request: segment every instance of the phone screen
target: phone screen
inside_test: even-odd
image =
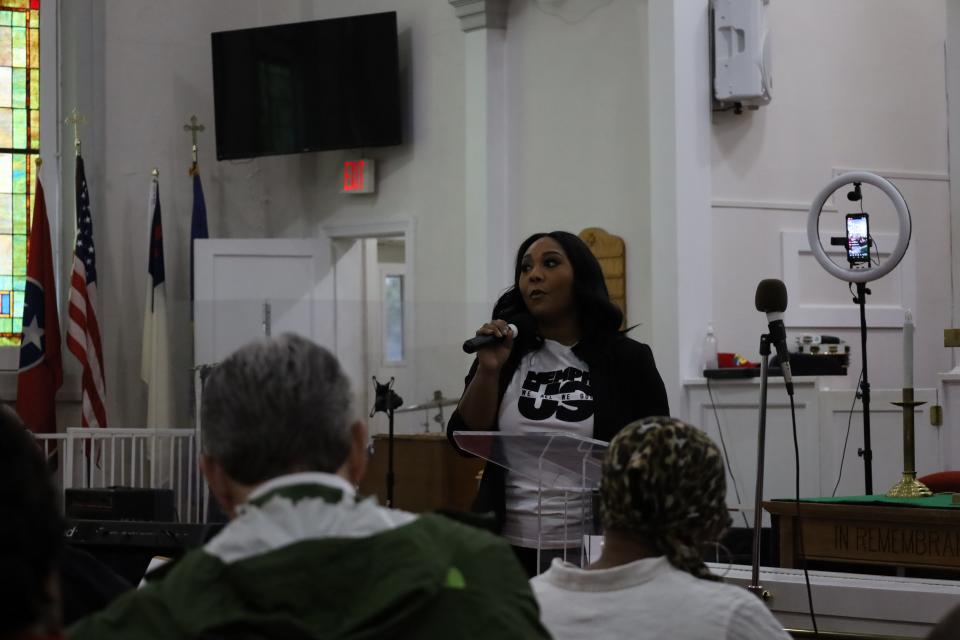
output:
[[[870,263],[869,235],[868,214],[864,213],[858,213],[856,214],[847,214],[846,220],[847,257],[850,264],[859,263]]]

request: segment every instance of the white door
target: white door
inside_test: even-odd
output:
[[[196,241],[195,286],[195,365],[217,363],[243,345],[259,337],[290,332],[300,334],[336,352],[334,285],[330,240],[324,239],[211,239]]]
[[[365,296],[364,263],[365,242],[361,239],[347,238],[333,239],[336,309],[336,333],[337,357],[350,380],[357,407],[357,415],[365,418],[372,401],[372,386],[366,364],[368,347],[366,343],[365,326],[366,302]]]

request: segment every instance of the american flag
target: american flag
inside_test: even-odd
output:
[[[76,202],[77,230],[69,302],[69,317],[67,337],[67,347],[77,358],[83,367],[82,382],[82,427],[107,427],[103,365],[102,345],[96,313],[96,275],[93,230],[88,191],[82,157],[78,155],[76,159]]]

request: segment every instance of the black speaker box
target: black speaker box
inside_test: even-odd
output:
[[[125,578],[134,586],[139,583],[151,558],[158,556],[177,558],[189,550],[201,546],[223,528],[223,524],[188,524],[165,522],[148,522],[68,519],[65,538],[68,545],[84,550]]]
[[[730,527],[725,533],[719,544],[707,543],[701,549],[704,560],[710,562],[751,565],[753,553],[753,529],[744,527]],[[760,566],[769,567],[779,567],[779,558],[778,539],[773,536],[769,527],[762,527],[760,532],[761,540]]]
[[[98,520],[123,520],[161,522],[173,522],[177,520],[174,502],[174,492],[170,489],[151,489],[124,487],[111,487],[92,489],[65,489],[65,513],[68,518]]]

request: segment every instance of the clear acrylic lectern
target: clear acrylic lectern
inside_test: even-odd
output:
[[[459,448],[530,480],[537,485],[538,505],[538,553],[537,564],[540,568],[540,554],[543,542],[542,529],[543,492],[547,491],[563,493],[564,539],[568,540],[567,527],[571,525],[579,527],[579,539],[593,532],[592,494],[600,485],[601,465],[609,443],[572,434],[551,432],[518,434],[503,433],[496,431],[458,431],[453,433],[453,438]],[[567,506],[572,500],[579,503],[579,513],[567,513]],[[582,565],[584,557],[584,545],[580,544]]]

